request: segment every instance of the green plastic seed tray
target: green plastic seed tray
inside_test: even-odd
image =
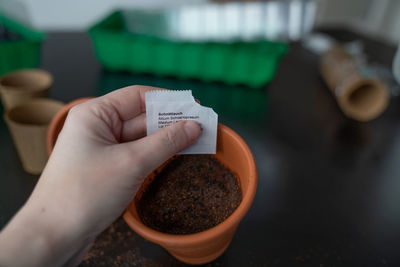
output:
[[[0,15],[0,75],[14,70],[26,68],[34,68],[39,66],[40,62],[40,50],[41,44],[45,36],[43,33],[33,30],[26,26],[21,24],[14,20],[1,14]]]
[[[260,87],[271,81],[275,74],[279,61],[289,48],[286,43],[264,41],[250,42],[232,42],[228,43],[218,42],[184,42],[167,40],[141,34],[133,34],[126,31],[123,18],[120,11],[116,11],[89,29],[89,33],[93,41],[94,49],[98,59],[105,69],[112,71],[130,71],[134,73],[144,73],[162,76],[168,76],[186,79],[197,79],[208,82],[222,82],[233,85],[241,84],[256,88]]]

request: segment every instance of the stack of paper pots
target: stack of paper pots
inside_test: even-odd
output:
[[[2,102],[5,109],[4,118],[6,122],[24,169],[28,173],[37,175],[41,173],[46,163],[48,158],[46,150],[46,134],[49,123],[58,110],[63,107],[63,103],[46,98],[53,81],[51,74],[43,70],[35,69],[25,69],[6,74],[0,78],[0,90]]]

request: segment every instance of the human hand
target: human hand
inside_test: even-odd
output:
[[[43,251],[32,247],[36,254],[43,254],[45,258],[34,262],[30,259],[29,266],[46,264],[63,265],[67,263],[77,263],[95,237],[121,215],[140,187],[145,177],[169,158],[192,144],[201,134],[200,126],[194,121],[181,121],[146,137],[146,126],[144,92],[158,88],[139,86],[131,86],[113,92],[107,95],[86,102],[71,109],[46,167],[42,174],[36,187],[27,203],[6,228],[0,236],[0,251],[2,242],[23,228],[30,227],[23,235],[43,247]]]

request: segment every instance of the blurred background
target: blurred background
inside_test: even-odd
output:
[[[56,30],[85,30],[95,22],[102,18],[112,10],[119,8],[152,8],[203,4],[210,1],[204,0],[152,0],[142,1],[120,0],[89,0],[85,1],[73,0],[68,1],[54,0],[0,0],[0,9],[8,14],[12,14],[17,18],[33,26],[34,28],[53,31]],[[398,43],[400,39],[400,21],[397,19],[400,15],[400,3],[395,0],[354,0],[350,2],[345,0],[315,0],[318,10],[315,23],[316,27],[325,26],[336,26],[350,28],[393,43]],[[217,2],[229,2],[227,1],[214,1]]]
[[[400,266],[400,179],[400,51],[400,0],[286,0],[262,1],[142,0],[0,0],[0,88],[3,102],[0,111],[8,115],[7,95],[21,88],[9,86],[25,80],[16,75],[9,77],[9,73],[26,68],[40,68],[48,73],[51,86],[47,97],[67,103],[85,96],[99,96],[124,86],[139,84],[172,89],[190,89],[203,105],[212,107],[218,114],[219,121],[237,131],[250,147],[257,163],[259,182],[254,204],[240,226],[228,250],[210,266]],[[92,258],[86,259],[82,266],[110,266],[118,258],[117,265],[178,266],[182,265],[164,250],[135,234],[123,235],[131,230],[120,220],[117,226],[119,232],[116,239],[114,229],[104,233],[94,247]],[[0,228],[6,224],[31,193],[39,176],[25,172],[5,120],[0,120]]]

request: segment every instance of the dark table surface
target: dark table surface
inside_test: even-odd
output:
[[[227,251],[210,266],[400,266],[400,99],[392,98],[389,108],[380,118],[368,123],[359,123],[345,118],[319,75],[317,67],[318,57],[307,51],[298,43],[292,44],[288,55],[281,61],[275,80],[264,89],[254,90],[243,87],[234,87],[216,83],[208,84],[195,81],[181,81],[176,79],[105,72],[96,60],[88,37],[82,33],[52,33],[44,44],[41,67],[48,70],[54,75],[55,83],[52,89],[52,97],[67,102],[82,96],[100,95],[117,88],[131,84],[143,84],[175,89],[191,89],[202,104],[212,106],[219,114],[220,121],[234,129],[246,140],[254,155],[258,166],[259,182],[257,193],[252,207],[240,225]],[[127,262],[133,265],[156,266],[174,266],[180,264],[160,247],[139,237],[120,219],[100,237],[83,265],[108,265],[113,262],[120,266]],[[39,177],[24,173],[5,123],[0,119],[0,228],[4,226],[27,199]],[[347,31],[328,31],[339,40],[346,41],[362,38],[369,60],[389,67],[395,51],[393,47],[360,36]]]

